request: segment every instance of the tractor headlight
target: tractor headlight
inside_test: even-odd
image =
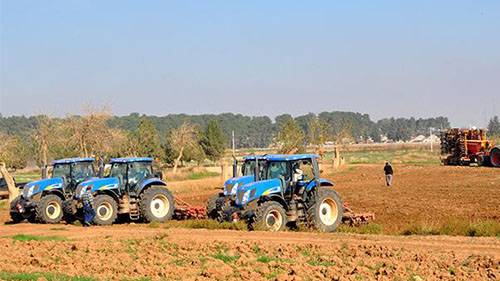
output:
[[[239,183],[236,183],[232,188],[230,192],[231,196],[235,196],[237,194],[237,190]]]
[[[242,198],[241,203],[242,204],[246,204],[248,202],[250,195],[251,190],[249,190],[245,192]]]

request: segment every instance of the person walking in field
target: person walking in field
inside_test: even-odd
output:
[[[384,168],[385,175],[386,179],[386,184],[387,186],[391,186],[392,185],[393,175],[393,169],[390,163],[388,162],[386,162]]]
[[[86,188],[86,189],[82,196],[84,218],[84,220],[83,226],[85,227],[90,226],[95,216],[93,197],[90,186]]]

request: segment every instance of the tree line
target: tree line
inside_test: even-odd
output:
[[[444,129],[450,127],[447,117],[427,118],[393,118],[383,119],[376,122],[371,120],[368,114],[335,111],[310,114],[294,117],[288,114],[279,115],[274,120],[266,116],[247,116],[232,113],[193,115],[181,114],[172,114],[164,116],[149,116],[133,113],[126,116],[114,116],[106,109],[88,110],[83,115],[58,118],[42,115],[26,117],[22,116],[0,117],[0,159],[12,167],[19,168],[24,167],[29,159],[34,159],[38,165],[44,165],[53,159],[76,156],[104,156],[108,157],[131,156],[154,156],[175,169],[185,161],[194,161],[201,163],[206,160],[218,161],[231,141],[231,132],[235,132],[235,143],[237,148],[261,148],[273,146],[283,153],[294,153],[303,151],[307,145],[320,152],[325,142],[331,141],[336,143],[373,141],[378,142],[383,135],[395,141],[406,141],[419,134],[428,134],[429,128]]]

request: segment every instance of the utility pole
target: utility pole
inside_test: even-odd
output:
[[[431,127],[429,129],[430,143],[430,147],[432,153],[433,151],[433,143],[432,132],[434,129],[435,128]]]

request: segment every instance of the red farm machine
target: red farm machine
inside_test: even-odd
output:
[[[452,128],[441,132],[440,141],[441,139],[441,160],[444,165],[470,165],[471,163],[475,163],[480,166],[487,166],[500,167],[500,146],[495,147],[493,142],[487,139],[486,133],[486,129],[468,129]]]

